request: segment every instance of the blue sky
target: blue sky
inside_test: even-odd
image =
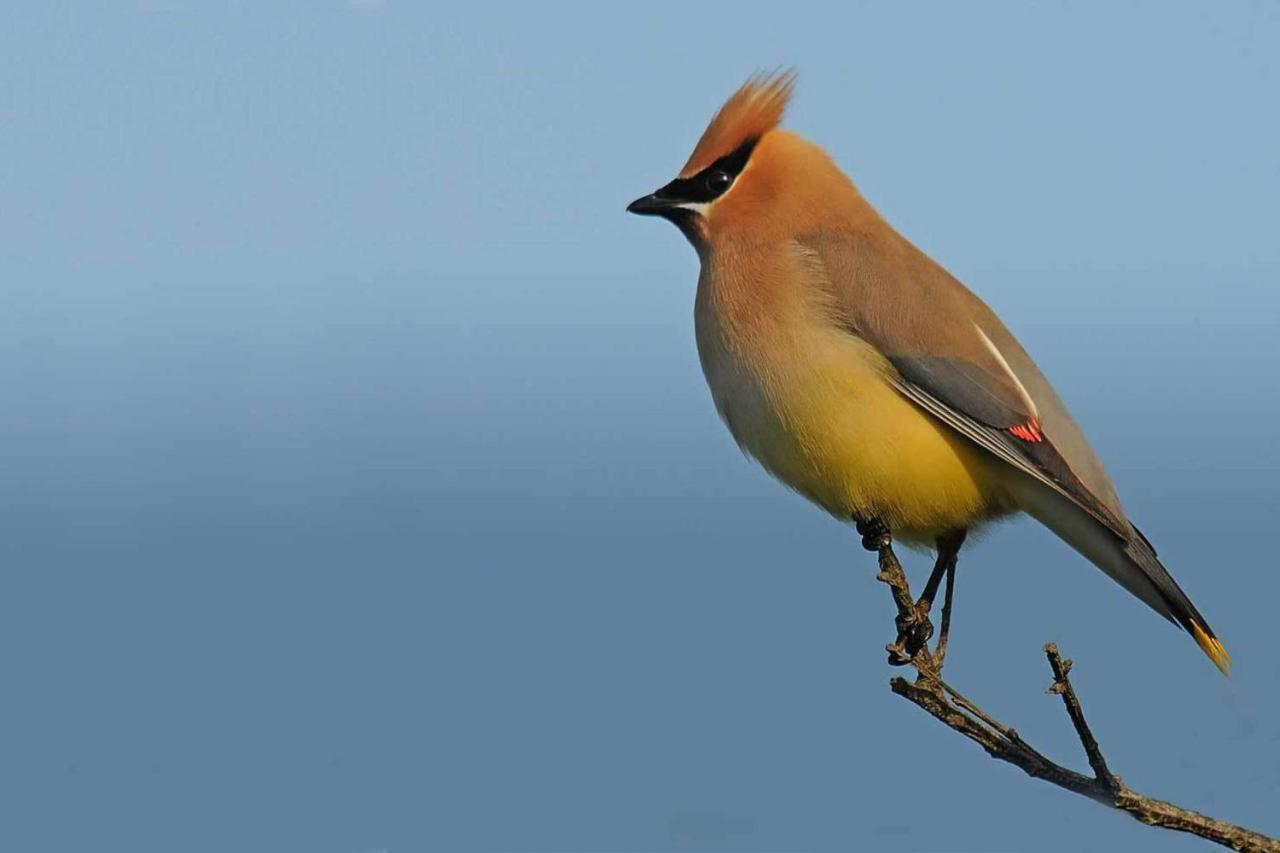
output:
[[[691,308],[697,260],[672,227],[624,215],[625,203],[671,178],[717,105],[752,71],[791,63],[801,76],[787,125],[826,146],[895,225],[988,300],[1039,359],[1110,467],[1128,508],[1234,653],[1236,675],[1223,681],[1187,641],[1039,528],[1011,522],[978,541],[961,565],[951,678],[1055,758],[1086,766],[1048,684],[1040,645],[1054,639],[1077,661],[1077,685],[1114,769],[1138,789],[1278,834],[1280,668],[1273,659],[1274,527],[1280,258],[1280,3],[786,4],[783,16],[708,4],[436,8],[392,0],[345,3],[106,3],[17,5],[0,34],[0,556],[0,645],[6,696],[0,847],[31,850],[566,850],[1198,850],[1196,842],[1156,832],[999,766],[889,693],[881,649],[892,631],[889,603],[854,535],[779,486],[739,454],[715,417],[693,351]]]

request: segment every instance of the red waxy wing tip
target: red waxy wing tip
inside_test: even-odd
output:
[[[1033,417],[1022,424],[1016,425],[1007,429],[1011,434],[1024,441],[1031,443],[1036,443],[1043,442],[1045,438],[1041,428],[1041,424],[1037,418]]]

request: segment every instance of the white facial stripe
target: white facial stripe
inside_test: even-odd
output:
[[[997,360],[1009,378],[1011,378],[1032,416],[1038,418],[1038,410],[1033,400],[1000,351],[982,329],[975,322],[974,326],[984,344]]]

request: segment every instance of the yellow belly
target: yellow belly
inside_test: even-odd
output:
[[[888,524],[897,540],[930,545],[939,534],[971,526],[1010,511],[1014,502],[1001,485],[999,463],[909,402],[886,381],[887,362],[867,344],[836,329],[779,335],[748,348],[728,349],[714,322],[699,324],[699,350],[716,405],[737,442],[772,474],[840,519],[879,517]]]

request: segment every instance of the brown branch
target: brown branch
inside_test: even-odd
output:
[[[1099,746],[1084,717],[1083,710],[1072,685],[1069,680],[1069,673],[1073,664],[1071,660],[1063,660],[1055,643],[1048,643],[1044,648],[1054,676],[1054,681],[1048,692],[1061,696],[1072,723],[1082,744],[1096,779],[1113,791],[1120,791],[1120,784],[1118,778],[1112,774],[1107,766]]]
[[[1109,769],[1084,715],[1082,707],[1069,678],[1072,662],[1062,659],[1055,644],[1049,643],[1044,649],[1055,679],[1048,692],[1060,695],[1094,773],[1090,777],[1055,763],[1023,740],[1013,728],[1003,725],[942,680],[940,659],[923,648],[909,661],[918,673],[914,682],[898,676],[890,680],[891,691],[913,703],[950,728],[980,745],[990,756],[1018,767],[1029,775],[1127,813],[1146,824],[1192,834],[1234,850],[1255,853],[1280,853],[1280,840],[1132,791]],[[878,552],[879,570],[877,578],[890,586],[898,613],[899,635],[903,625],[916,618],[916,607],[907,579],[886,535],[864,542]],[[891,663],[903,663],[900,642],[888,647]]]

